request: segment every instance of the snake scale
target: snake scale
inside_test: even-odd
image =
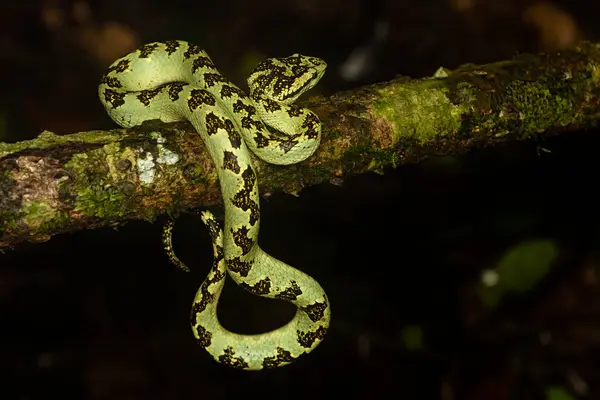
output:
[[[251,152],[268,163],[286,165],[300,162],[313,154],[320,142],[321,124],[314,112],[294,104],[295,100],[319,81],[326,69],[326,63],[321,59],[296,54],[283,58],[270,58],[259,64],[248,78],[249,96],[219,73],[209,56],[199,46],[182,41],[167,41],[147,44],[114,62],[102,78],[98,91],[100,99],[110,117],[122,127],[131,127],[156,119],[166,122],[188,120],[202,138],[217,169],[223,200],[225,218],[222,226],[208,210],[201,214],[211,236],[214,255],[213,267],[195,295],[191,313],[192,331],[198,343],[209,352],[216,361],[234,368],[256,370],[287,365],[303,354],[310,352],[323,340],[330,322],[330,305],[323,288],[311,277],[264,252],[257,243],[260,219],[257,174],[252,162]],[[243,335],[226,330],[217,319],[217,305],[227,273],[239,285],[256,295],[288,301],[297,307],[296,314],[289,323],[272,331],[254,335]],[[163,242],[170,259],[181,267],[186,268],[176,257],[171,246],[172,222],[164,231]]]

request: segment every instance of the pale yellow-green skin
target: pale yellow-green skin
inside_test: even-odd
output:
[[[197,46],[181,41],[168,41],[148,44],[118,60],[110,66],[99,87],[99,97],[112,119],[124,128],[139,125],[145,121],[158,119],[164,122],[188,120],[204,140],[218,172],[225,209],[224,228],[207,212],[202,217],[211,234],[215,256],[214,266],[196,294],[191,315],[192,330],[198,342],[218,361],[231,367],[252,370],[286,365],[303,354],[312,351],[323,339],[330,322],[330,306],[326,295],[319,283],[306,274],[265,253],[257,244],[260,220],[258,187],[250,151],[269,163],[284,165],[300,162],[313,154],[320,142],[321,124],[315,113],[292,104],[301,94],[315,85],[325,72],[326,64],[321,59],[296,54],[285,58],[267,60],[256,67],[248,80],[250,91],[249,97],[219,73],[207,54]],[[270,332],[256,335],[243,335],[230,332],[219,323],[217,316],[217,303],[225,281],[225,271],[240,285],[254,294],[289,301],[298,307],[296,314],[288,324]],[[172,227],[170,223],[165,231],[164,241],[167,252],[173,261],[184,268],[172,251],[170,235]],[[274,129],[268,131],[265,123]]]

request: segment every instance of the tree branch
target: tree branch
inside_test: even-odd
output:
[[[435,77],[415,80],[404,78],[336,94],[328,98],[312,98],[306,105],[319,115],[323,123],[323,141],[317,153],[305,162],[287,167],[275,166],[256,161],[262,194],[278,191],[299,192],[303,187],[327,181],[336,181],[346,176],[419,161],[431,156],[463,153],[473,148],[593,127],[599,119],[600,59],[600,44],[583,43],[578,48],[554,54],[521,55],[511,60],[481,66],[465,65],[453,71],[439,70]],[[12,144],[0,143],[0,248],[24,241],[43,241],[58,233],[121,224],[131,219],[153,220],[162,213],[220,203],[220,194],[215,170],[200,138],[187,123],[167,124],[153,122],[130,130],[95,131],[59,136],[44,131],[37,139]]]

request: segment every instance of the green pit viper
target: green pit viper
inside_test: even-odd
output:
[[[199,46],[182,41],[167,41],[147,44],[114,62],[102,78],[98,91],[100,99],[110,117],[119,125],[126,128],[140,125],[145,121],[158,119],[165,123],[185,120],[189,121],[203,140],[216,167],[223,199],[225,219],[222,226],[208,210],[201,214],[211,236],[215,263],[195,295],[191,315],[191,327],[197,342],[209,352],[216,361],[234,368],[256,370],[287,365],[303,354],[310,352],[323,340],[330,322],[330,307],[328,299],[321,285],[311,277],[264,252],[257,244],[260,218],[257,178],[250,151],[266,162],[279,165],[299,163],[313,154],[320,142],[321,123],[316,114],[293,103],[300,95],[314,86],[324,74],[327,64],[321,59],[296,54],[283,58],[270,58],[259,64],[248,78],[249,96],[219,73],[209,56]],[[289,301],[297,307],[297,312],[289,323],[273,331],[254,335],[243,335],[226,330],[217,319],[217,305],[227,273],[239,285],[256,295]],[[183,269],[188,268],[176,258],[171,245],[172,220],[163,231],[163,243],[170,260]]]

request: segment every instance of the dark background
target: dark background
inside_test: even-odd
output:
[[[161,223],[132,222],[116,230],[103,229],[56,236],[46,243],[28,244],[0,255],[0,399],[92,399],[331,398],[378,398],[385,395],[403,399],[543,399],[550,388],[561,388],[579,398],[599,398],[600,300],[598,246],[600,222],[597,188],[597,155],[600,144],[596,130],[539,140],[513,143],[456,157],[444,157],[385,171],[385,175],[367,174],[347,179],[342,186],[326,184],[302,190],[300,197],[277,193],[262,201],[261,245],[266,251],[314,276],[324,287],[332,303],[333,321],[326,340],[312,353],[289,367],[257,373],[230,370],[216,363],[196,345],[187,321],[193,295],[208,271],[211,260],[210,241],[197,215],[182,215],[175,230],[175,249],[193,270],[188,275],[169,265],[160,245]],[[150,1],[136,0],[78,1],[5,1],[0,7],[0,67],[3,94],[0,98],[0,141],[30,140],[45,128],[59,134],[115,127],[95,96],[99,77],[111,62],[145,42],[178,38],[203,45],[223,74],[245,89],[245,77],[261,59],[301,52],[326,59],[329,71],[311,94],[328,94],[401,75],[416,77],[431,76],[439,66],[455,68],[462,64],[500,61],[525,52],[556,51],[584,40],[598,41],[600,4],[593,1],[440,0]],[[493,267],[511,247],[542,238],[557,247],[558,255],[549,272],[524,294],[505,296],[498,307],[489,309],[481,299],[480,271]],[[293,305],[252,297],[229,281],[218,312],[225,326],[241,332],[256,333],[279,326],[293,315]],[[348,72],[361,54],[364,64],[355,75]],[[536,270],[536,256],[530,256],[521,269]]]

